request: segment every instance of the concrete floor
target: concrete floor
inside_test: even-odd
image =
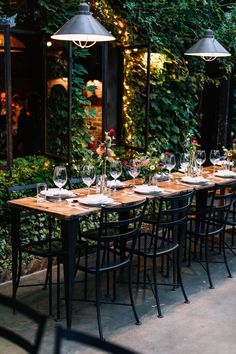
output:
[[[148,289],[134,288],[137,310],[142,323],[141,327],[135,325],[132,311],[130,307],[122,306],[106,305],[102,306],[102,319],[105,337],[109,341],[134,349],[143,354],[157,353],[166,354],[223,354],[236,354],[236,258],[228,250],[228,257],[231,270],[234,277],[228,279],[224,264],[212,264],[212,275],[215,289],[209,289],[206,274],[200,265],[194,262],[190,268],[183,266],[183,278],[186,290],[191,304],[184,304],[180,288],[173,292],[169,287],[160,287],[160,299],[164,318],[157,318],[152,292]],[[95,305],[75,301],[73,311],[73,328],[98,336]],[[47,292],[35,287],[19,288],[18,299],[32,307],[46,314],[48,310],[47,298]],[[32,336],[33,328],[31,323],[21,319],[20,315],[7,314],[1,309],[0,322],[17,327],[27,336]],[[48,320],[43,342],[41,347],[40,354],[52,354],[54,346],[54,332],[56,323],[54,317],[48,318]],[[99,351],[91,349],[80,344],[67,342],[63,348],[63,354],[90,353],[99,353]],[[19,354],[24,353],[13,347],[0,338],[0,354]],[[44,271],[24,278],[24,283],[32,282],[32,278],[44,280]],[[11,283],[6,283],[0,286],[0,293],[11,295]],[[126,294],[125,285],[120,283],[120,292],[118,298],[125,298]],[[93,295],[94,284],[91,279],[89,293]],[[76,284],[75,294],[79,293],[82,285]],[[62,300],[62,316],[61,325],[65,324]]]

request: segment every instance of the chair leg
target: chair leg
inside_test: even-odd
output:
[[[132,276],[131,272],[132,272],[131,266],[131,262],[128,269],[128,285],[130,300],[134,315],[136,321],[136,325],[140,325],[141,323],[138,316],[135,306],[133,295],[132,288]]]
[[[221,240],[222,240],[222,248],[224,261],[226,268],[228,272],[228,277],[231,278],[232,278],[232,275],[230,270],[228,264],[226,256],[225,247],[225,233],[223,232]]]
[[[50,269],[49,268],[49,264],[48,262],[47,269],[45,280],[44,283],[43,290],[46,290],[48,283],[49,279],[49,275]]]
[[[156,260],[154,258],[153,260],[152,270],[153,274],[153,284],[152,289],[156,302],[158,314],[158,317],[161,318],[163,317],[160,306],[159,296],[158,292],[157,283],[157,275],[156,268],[157,268],[156,264]]]
[[[104,336],[103,335],[101,319],[101,312],[100,293],[100,274],[96,274],[96,303],[97,319],[98,327],[100,338],[101,340],[105,340]]]
[[[18,271],[16,279],[16,292],[19,286],[21,274],[22,266],[22,254],[20,250],[19,253],[19,260]]]
[[[48,267],[49,271],[48,276],[49,295],[49,314],[51,317],[52,313],[52,257],[48,257]]]
[[[190,303],[186,294],[185,289],[183,285],[181,270],[181,262],[179,254],[180,253],[178,249],[177,251],[176,259],[177,267],[177,273],[178,283],[180,284],[181,288],[185,301],[185,303]]]
[[[205,256],[206,270],[208,277],[209,283],[209,287],[210,289],[214,289],[214,288],[211,277],[209,265],[208,258],[208,240],[209,239],[205,238]]]
[[[61,297],[60,290],[60,262],[61,261],[57,260],[57,286],[56,284],[57,290],[57,311],[56,320],[59,321],[60,319],[60,295]]]

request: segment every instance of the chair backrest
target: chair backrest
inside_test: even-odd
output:
[[[35,184],[14,185],[6,187],[6,190],[7,196],[9,200],[21,198],[26,197],[36,196],[37,190],[37,183],[33,183]],[[33,211],[22,211],[21,214],[22,217],[29,216],[30,216],[38,213],[36,212],[32,210]]]
[[[32,196],[36,195],[37,187],[37,183],[33,183],[35,184],[14,185],[6,187],[7,194],[9,199],[14,199],[19,198],[25,196]]]
[[[45,315],[39,313],[33,309],[23,304],[16,300],[14,302],[12,299],[0,294],[0,307],[4,306],[4,310],[1,311],[0,328],[0,337],[4,338],[15,345],[24,349],[28,353],[36,354],[39,353],[39,349],[42,339],[43,334],[45,329],[46,321],[47,319]],[[27,322],[27,324],[29,320],[33,322],[31,327],[35,328],[35,336],[33,341],[33,329],[32,332],[28,330],[27,333],[27,337],[20,334],[23,329],[18,326],[15,330],[11,324],[11,328],[7,328],[5,325],[4,317],[7,316],[9,317],[10,315],[14,316],[18,316],[23,315]],[[12,313],[16,309],[17,314]],[[4,325],[1,324],[1,321],[4,322]],[[7,311],[5,314],[5,307]],[[24,322],[22,320],[22,327]]]
[[[147,202],[148,201],[144,200],[143,201],[131,204],[132,205],[124,206],[102,207],[101,211],[99,231],[99,235],[97,245],[97,266],[101,265],[104,259],[104,250],[112,243],[115,250],[116,247],[121,248],[129,241],[129,251],[125,252],[125,257],[126,261],[130,261],[132,257],[135,245],[136,240],[139,234]]]
[[[83,184],[82,178],[78,177],[74,177],[76,178],[69,178],[68,180],[69,188],[72,189],[80,188],[81,186],[81,184]]]
[[[234,199],[235,195],[236,182],[229,184],[216,184],[214,188],[208,192],[208,198],[205,210],[205,214],[202,218],[206,224],[206,232],[209,233],[212,231],[215,234],[223,231],[226,225],[228,217],[229,212]],[[199,218],[201,223],[201,216],[200,218]],[[211,227],[214,226],[214,228]]]
[[[160,236],[160,231],[162,231],[162,236],[174,239],[179,242],[180,242],[185,233],[189,213],[195,191],[186,192],[182,193],[183,194],[167,197],[169,196],[162,196],[159,201],[159,206],[156,220],[155,231],[156,235]]]
[[[67,340],[68,341],[72,341],[87,345],[91,348],[95,348],[107,353],[122,354],[139,354],[138,352],[128,349],[122,346],[110,343],[106,341],[104,341],[94,336],[86,334],[82,332],[64,328],[61,326],[57,326],[56,328],[56,332],[55,347],[54,354],[60,354],[64,353],[63,348],[63,342]]]

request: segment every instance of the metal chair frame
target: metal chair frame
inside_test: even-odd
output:
[[[23,304],[18,301],[13,301],[12,299],[0,294],[0,305],[6,306],[8,308],[13,310],[14,309],[25,317],[35,322],[37,326],[35,332],[35,337],[33,342],[29,340],[13,330],[12,328],[8,328],[4,326],[0,325],[0,337],[4,338],[13,343],[17,346],[23,348],[26,352],[31,354],[35,354],[39,353],[39,349],[42,339],[43,334],[45,330],[46,321],[47,319],[45,315],[39,313],[33,309],[24,304]],[[32,335],[29,334],[30,339],[32,339]]]
[[[227,223],[229,213],[234,197],[234,191],[236,183],[230,184],[217,184],[212,188],[205,191],[206,195],[205,202],[202,203],[200,210],[196,209],[196,214],[191,217],[188,229],[189,248],[188,253],[188,264],[190,267],[192,259],[197,261],[207,273],[210,289],[214,288],[209,265],[211,263],[224,263],[228,273],[228,277],[232,277],[227,260],[225,248],[226,248],[225,235],[225,230]],[[209,254],[210,250],[214,250],[214,243],[216,236],[219,240],[218,249],[218,253],[223,253],[223,260],[209,260]],[[197,257],[197,251],[199,248],[199,257]]]
[[[136,320],[136,324],[140,324],[140,322],[136,311],[132,292],[131,269],[134,248],[136,240],[139,235],[141,225],[146,205],[146,201],[142,201],[128,206],[102,207],[100,217],[100,224],[99,229],[92,230],[82,233],[82,237],[95,243],[95,257],[85,258],[85,264],[82,264],[80,259],[77,265],[77,269],[81,271],[95,276],[96,288],[96,299],[95,299],[97,314],[97,319],[100,339],[104,340],[101,319],[101,302],[101,288],[101,278],[103,274],[113,273],[113,301],[116,297],[116,279],[115,275],[117,270],[127,268],[128,270],[128,287],[130,300],[130,304],[124,303],[118,303],[121,305],[127,305],[132,306],[133,312]],[[124,251],[124,247],[127,242],[131,243],[129,251]],[[117,302],[112,301],[111,304],[117,304]]]
[[[138,273],[139,275],[141,265],[140,258],[144,259],[143,260],[144,275],[143,282],[141,282],[139,276],[136,283],[141,284],[146,287],[147,283],[151,288],[156,302],[158,317],[162,317],[162,313],[160,305],[158,286],[161,285],[167,285],[175,288],[180,286],[186,303],[189,303],[183,284],[181,273],[181,268],[182,250],[185,238],[188,215],[192,202],[192,201],[195,192],[193,191],[183,193],[183,194],[170,197],[161,196],[158,200],[158,205],[155,205],[155,213],[149,216],[151,217],[144,217],[144,223],[148,223],[152,226],[150,232],[143,231],[139,237],[134,252],[134,254],[138,256]],[[172,262],[173,270],[173,277],[172,282],[157,282],[157,272],[158,266],[157,261],[160,256],[161,260],[161,269],[163,273],[166,269],[166,276],[169,277],[170,273],[170,265]],[[146,260],[151,259],[151,272],[148,272],[147,268],[148,264]]]
[[[18,252],[18,257],[19,263],[16,284],[13,284],[13,298],[15,298],[18,287],[35,286],[43,286],[44,290],[48,285],[49,291],[49,315],[52,315],[52,284],[53,286],[52,277],[52,259],[62,255],[63,253],[61,241],[60,239],[52,237],[52,218],[48,216],[48,237],[44,239],[40,239],[27,242],[26,243],[22,242],[22,238],[21,235],[19,239]],[[22,269],[22,254],[24,253],[42,258],[47,258],[48,262],[46,276],[44,284],[40,283],[28,284],[26,285],[20,284],[20,281]],[[37,187],[37,183],[34,184],[20,185],[15,185],[7,187],[7,192],[9,199],[12,199],[14,192],[23,195],[36,195]],[[20,224],[23,225],[26,220],[34,215],[39,215],[40,213],[33,211],[22,211],[21,213]]]

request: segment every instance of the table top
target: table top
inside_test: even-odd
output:
[[[100,210],[100,206],[90,206],[84,205],[78,202],[76,203],[69,203],[65,200],[60,202],[48,201],[38,203],[36,197],[28,197],[24,198],[9,200],[8,203],[11,207],[24,210],[25,209],[31,209],[38,212],[42,212],[65,219],[71,219],[76,218],[79,216],[84,216]],[[231,183],[236,179],[228,178],[222,178],[214,176],[211,168],[208,168],[204,170],[204,176],[207,180],[207,184],[188,184],[183,182],[182,179],[184,175],[182,173],[176,172],[172,174],[172,181],[158,182],[158,187],[163,188],[162,193],[158,194],[159,195],[169,196],[178,194],[195,189],[198,190],[205,189],[213,186],[217,183]],[[108,196],[114,200],[114,205],[128,205],[128,204],[144,200],[146,198],[150,198],[152,199],[157,197],[157,195],[151,194],[140,194],[133,191],[131,187],[131,181],[125,181],[126,187],[118,190],[109,192]],[[75,195],[81,197],[86,197],[88,192],[85,188],[72,190]],[[139,185],[143,182],[138,178],[135,183]],[[91,189],[91,194],[96,194],[95,190]]]

